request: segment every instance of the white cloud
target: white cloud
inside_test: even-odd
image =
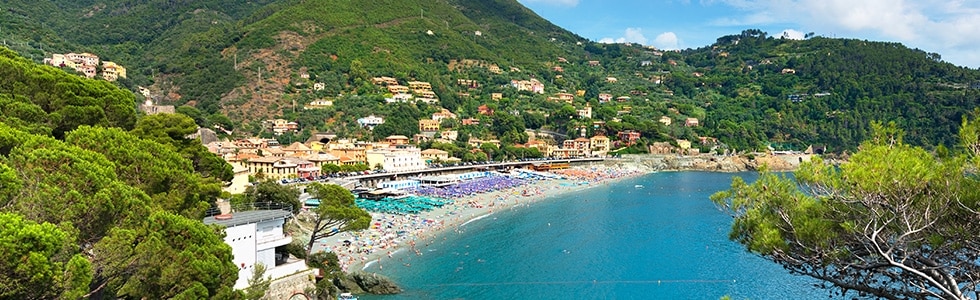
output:
[[[622,37],[614,38],[606,37],[599,40],[600,43],[636,43],[644,45],[647,45],[648,39],[642,34],[642,29],[638,28],[627,28],[624,33]]]
[[[708,5],[722,3],[741,12],[729,17],[715,20],[711,24],[726,26],[753,26],[786,24],[822,35],[875,40],[898,41],[908,46],[942,54],[945,60],[972,68],[980,67],[980,62],[975,55],[969,55],[971,49],[980,48],[980,40],[976,37],[980,29],[980,1],[967,0],[755,0],[707,0]]]
[[[664,32],[657,36],[652,45],[660,49],[670,50],[674,50],[679,49],[679,40],[675,33],[671,32]]]
[[[578,6],[579,0],[521,0],[518,2],[525,3],[543,4],[547,5],[558,6],[573,7]]]
[[[805,34],[803,32],[792,29],[784,29],[778,36],[785,39],[796,40],[801,40],[805,38]]]

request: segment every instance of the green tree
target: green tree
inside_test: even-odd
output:
[[[329,237],[342,232],[359,230],[368,228],[371,221],[371,215],[356,205],[354,195],[348,190],[338,185],[330,184],[322,184],[315,182],[308,185],[307,189],[312,196],[320,200],[320,205],[312,210],[316,219],[307,248],[312,249],[313,244],[318,240],[324,238]]]
[[[301,204],[299,200],[300,192],[297,188],[291,185],[283,185],[271,180],[267,180],[258,183],[257,185],[250,186],[246,188],[245,195],[247,201],[254,204],[261,203],[274,203],[290,205],[294,212],[301,208]]]
[[[807,275],[830,283],[845,292],[851,290],[887,299],[966,299],[968,295],[978,296],[977,286],[980,276],[980,223],[968,221],[980,218],[980,183],[975,175],[976,165],[967,163],[973,152],[946,159],[939,159],[923,149],[903,144],[901,131],[893,123],[888,126],[873,122],[874,134],[849,161],[837,167],[818,158],[801,167],[795,174],[796,181],[767,172],[751,185],[738,178],[733,181],[731,189],[712,195],[712,199],[736,218],[729,236],[750,250],[776,262],[792,272]],[[964,132],[976,132],[977,121],[964,122]],[[975,138],[964,142],[975,143]]]
[[[186,299],[227,299],[238,295],[232,288],[238,277],[238,267],[233,264],[231,248],[223,240],[218,228],[205,225],[199,220],[194,220],[166,212],[154,212],[139,225],[132,228],[117,227],[112,229],[109,235],[97,244],[93,251],[104,285],[118,297],[126,298],[163,299],[171,298]]]
[[[194,171],[192,163],[183,157],[168,145],[163,145],[150,140],[143,140],[119,128],[107,128],[82,126],[66,135],[66,142],[101,154],[114,163],[116,175],[131,186],[138,188],[151,197],[151,204],[162,209],[191,218],[203,218],[203,213],[219,195],[221,191],[220,184],[213,179],[204,178]]]
[[[0,289],[0,298],[9,299],[80,299],[88,290],[88,285],[92,279],[92,265],[83,254],[78,253],[74,238],[64,230],[50,223],[38,223],[24,219],[21,215],[10,213],[0,213],[0,253]]]
[[[264,299],[272,281],[266,276],[267,267],[261,263],[255,263],[251,278],[248,281],[249,287],[244,290],[243,298],[247,300],[257,300]]]
[[[141,138],[151,140],[161,144],[173,146],[183,156],[191,161],[196,171],[205,177],[212,177],[225,182],[231,181],[234,175],[233,168],[220,157],[208,151],[198,139],[188,139],[187,136],[196,132],[198,127],[194,120],[182,114],[153,114],[137,120],[136,127],[130,132]]]

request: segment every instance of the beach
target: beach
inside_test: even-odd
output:
[[[563,177],[559,179],[540,178],[527,180],[524,184],[493,189],[485,192],[462,195],[452,198],[453,202],[442,207],[416,214],[401,215],[371,212],[372,221],[369,229],[356,232],[346,232],[315,242],[313,251],[331,251],[337,254],[342,269],[349,272],[359,270],[375,265],[380,269],[398,267],[411,267],[411,265],[398,260],[394,255],[401,251],[409,251],[415,255],[425,255],[424,249],[440,238],[445,239],[445,234],[452,233],[461,234],[465,233],[465,225],[485,218],[493,218],[494,213],[509,210],[527,208],[545,199],[560,199],[559,195],[571,193],[648,173],[648,169],[632,166],[617,166],[593,165],[553,171],[549,173]]]

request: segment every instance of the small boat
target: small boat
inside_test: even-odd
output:
[[[645,188],[643,187],[645,186],[641,185],[637,184],[639,185],[634,185],[634,188],[639,189]]]
[[[342,294],[338,295],[338,300],[357,300],[357,297],[353,295],[350,293],[340,293]]]

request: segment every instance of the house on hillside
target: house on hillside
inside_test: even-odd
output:
[[[685,126],[688,127],[695,127],[699,126],[699,121],[697,118],[693,118],[687,118],[685,121]]]
[[[379,125],[384,123],[384,119],[380,117],[377,117],[373,115],[369,115],[368,117],[359,118],[357,121],[360,126],[363,127],[373,130],[373,128]]]
[[[439,130],[440,128],[440,121],[438,120],[426,119],[422,119],[418,121],[418,127],[420,132],[434,132]]]
[[[627,146],[631,146],[635,144],[640,139],[641,133],[633,130],[628,130],[626,131],[622,131],[617,133],[617,137]]]

